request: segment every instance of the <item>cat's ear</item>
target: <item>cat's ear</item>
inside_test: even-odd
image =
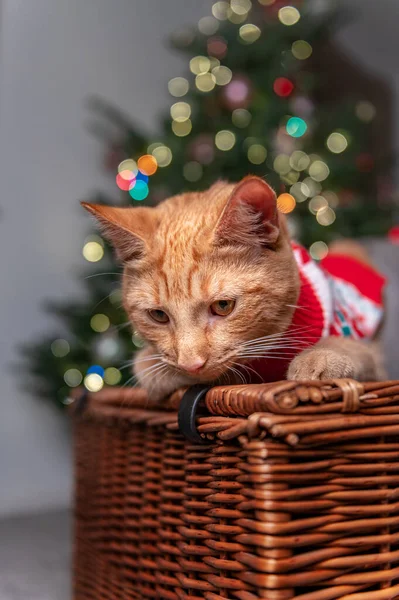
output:
[[[273,247],[277,241],[280,232],[279,225],[279,219],[275,192],[264,180],[254,176],[248,176],[236,185],[223,210],[216,227],[216,244],[231,243],[237,243],[241,245],[261,245]]]
[[[151,209],[142,207],[138,208],[124,208],[81,202],[81,205],[97,219],[100,225],[101,230],[104,236],[113,246],[119,259],[123,261],[142,257],[145,252],[147,243],[153,230],[153,224],[150,213]]]

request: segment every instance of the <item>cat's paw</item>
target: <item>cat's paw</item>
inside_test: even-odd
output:
[[[342,355],[334,350],[318,348],[313,348],[304,351],[297,356],[291,363],[288,370],[287,379],[292,380],[326,380],[340,378],[354,378],[356,369],[352,359],[346,355]]]

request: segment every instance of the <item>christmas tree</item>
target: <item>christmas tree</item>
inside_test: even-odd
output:
[[[106,168],[116,180],[115,198],[95,198],[90,201],[121,205],[154,204],[181,191],[204,189],[220,178],[237,181],[249,173],[265,177],[277,192],[279,210],[288,215],[293,234],[309,247],[312,256],[318,261],[328,253],[327,242],[339,236],[358,236],[385,231],[388,227],[389,200],[381,199],[377,185],[383,167],[373,155],[371,130],[376,108],[364,97],[326,98],[325,90],[327,76],[322,61],[316,59],[329,42],[341,15],[328,4],[307,0],[286,3],[279,0],[221,0],[212,5],[212,14],[201,19],[195,29],[188,29],[173,36],[173,46],[188,56],[187,72],[169,80],[171,104],[159,127],[159,134],[154,140],[141,131],[116,109],[97,99],[91,105],[96,124],[95,131],[107,139],[108,127],[120,134],[106,144]],[[115,263],[112,250],[97,232],[83,241],[83,254],[88,263],[84,281],[87,301],[82,303],[49,304],[48,309],[59,317],[64,334],[54,335],[38,344],[23,349],[28,369],[33,378],[36,392],[62,405],[68,403],[71,389],[82,384],[90,391],[97,391],[105,385],[120,385],[132,382],[129,362],[142,341],[131,330],[122,308],[119,281],[120,267]]]

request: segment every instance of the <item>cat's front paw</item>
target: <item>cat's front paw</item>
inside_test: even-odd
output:
[[[301,353],[292,361],[289,367],[287,375],[287,379],[292,380],[326,380],[340,378],[354,378],[355,374],[355,366],[351,358],[346,355],[342,355],[332,349],[312,348]]]

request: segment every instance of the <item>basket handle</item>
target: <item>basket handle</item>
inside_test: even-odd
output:
[[[186,391],[181,399],[178,411],[178,424],[180,432],[183,435],[192,443],[199,444],[209,443],[209,440],[201,436],[198,432],[196,425],[196,419],[198,410],[207,393],[212,387],[200,384],[195,384]]]

